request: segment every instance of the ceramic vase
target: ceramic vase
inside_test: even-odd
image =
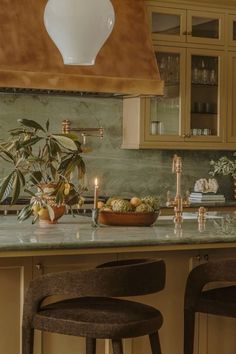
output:
[[[38,188],[38,196],[42,196],[44,200],[48,201],[47,202],[53,210],[54,212],[54,216],[53,220],[51,219],[47,208],[42,208],[39,214],[39,221],[40,223],[49,224],[53,224],[57,223],[58,219],[64,215],[66,209],[64,204],[58,205],[57,205],[55,201],[55,197],[51,195],[53,192],[55,188],[55,184],[51,183],[49,184],[40,184]]]
[[[52,40],[54,41],[63,58],[64,64],[87,65],[93,65],[96,57],[100,49],[110,34],[114,25],[115,17],[114,10],[110,0],[48,0],[45,8],[44,17],[44,23],[47,31]]]

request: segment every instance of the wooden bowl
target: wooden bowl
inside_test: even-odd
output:
[[[116,226],[149,226],[153,224],[156,220],[159,214],[159,211],[151,212],[120,212],[106,211],[101,210],[99,213],[98,221],[102,224]]]

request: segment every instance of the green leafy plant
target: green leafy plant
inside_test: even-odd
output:
[[[11,165],[9,174],[0,180],[0,202],[3,202],[9,196],[12,204],[16,202],[23,191],[31,197],[30,204],[24,207],[17,218],[21,221],[27,219],[30,215],[34,214],[33,223],[37,220],[40,214],[38,211],[43,208],[48,210],[51,220],[54,216],[53,205],[66,205],[70,207],[75,204],[81,204],[83,200],[81,196],[83,190],[79,182],[85,172],[85,165],[81,155],[81,145],[76,136],[68,134],[54,134],[49,131],[49,121],[46,122],[45,127],[33,120],[23,119],[18,119],[19,127],[9,131],[9,138],[5,141],[0,141],[0,157]],[[77,174],[78,183],[74,184],[71,180],[71,176],[72,172]],[[44,188],[50,184],[50,188]]]
[[[222,157],[217,160],[218,161],[211,160],[210,163],[212,169],[213,170],[208,173],[212,176],[214,176],[218,174],[225,175],[231,175],[232,177],[236,177],[236,160],[232,160],[225,156]]]

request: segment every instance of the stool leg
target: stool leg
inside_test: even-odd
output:
[[[121,339],[117,340],[114,340],[113,338],[112,342],[113,354],[123,354],[123,350],[122,341]]]
[[[189,310],[185,310],[184,313],[184,354],[193,354],[194,346],[194,340],[195,320],[195,312]]]
[[[33,354],[34,340],[34,330],[30,328],[24,328],[23,326],[22,333],[22,354]]]
[[[86,354],[96,354],[96,339],[94,338],[86,338]]]
[[[152,354],[161,354],[161,349],[160,345],[159,336],[158,332],[156,332],[149,335],[150,346],[151,345]]]

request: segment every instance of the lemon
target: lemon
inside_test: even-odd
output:
[[[70,190],[70,186],[71,187],[69,183],[65,183],[64,194],[65,195],[69,195]]]
[[[98,201],[97,205],[98,209],[100,209],[106,204],[104,202],[100,201]]]
[[[140,205],[142,203],[141,199],[137,197],[133,197],[133,199],[132,197],[130,201],[131,205],[132,205],[136,207]]]
[[[46,217],[47,219],[48,215],[48,211],[47,208],[43,207],[41,207],[38,212],[38,215],[41,217]]]
[[[35,204],[32,206],[32,210],[34,214],[38,214],[38,213],[41,208],[39,204]]]
[[[108,206],[107,206],[103,208],[102,207],[102,211],[110,211],[111,213],[112,209]]]

